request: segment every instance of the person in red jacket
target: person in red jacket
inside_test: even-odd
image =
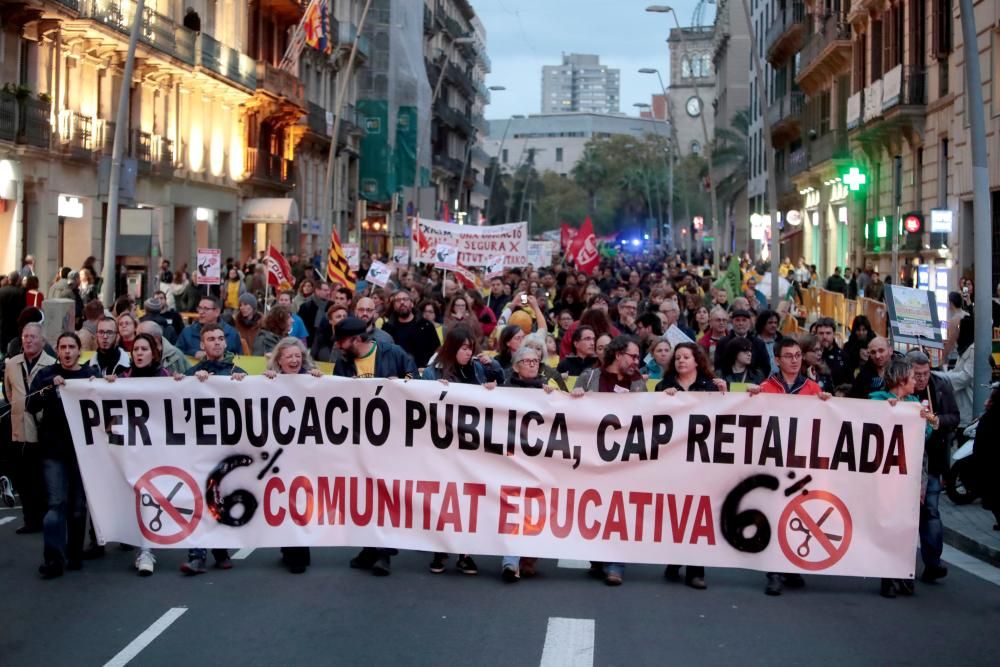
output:
[[[816,396],[823,400],[828,400],[832,395],[823,391],[818,383],[805,377],[802,373],[803,354],[800,344],[792,337],[785,337],[775,342],[774,355],[779,370],[757,387],[751,387],[748,393],[784,394],[806,396]],[[803,577],[796,573],[786,573],[768,572],[765,593],[772,596],[780,595],[784,586],[787,585],[792,588],[801,588],[805,583]]]

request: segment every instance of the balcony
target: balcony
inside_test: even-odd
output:
[[[348,21],[337,22],[337,36],[336,43],[338,47],[349,53],[353,45],[354,40],[358,33],[356,25]],[[369,38],[362,34],[358,41],[358,55],[369,60],[371,51]]]
[[[476,84],[470,76],[451,63],[446,64],[446,77],[461,90],[462,93],[471,101],[475,100],[477,93]]]
[[[852,60],[851,26],[844,15],[832,14],[825,18],[820,31],[810,36],[800,54],[799,72],[795,81],[809,94],[814,94],[827,82],[836,76],[849,71]]]
[[[247,148],[245,155],[245,167],[248,180],[262,185],[287,189],[291,188],[294,183],[294,171],[292,167],[292,161],[256,148]]]
[[[804,145],[789,153],[787,172],[788,171],[789,177],[794,177],[808,170],[809,166],[809,149]]]
[[[146,7],[143,11],[142,30],[140,34],[140,42],[191,65],[195,65],[195,33],[166,16]],[[136,4],[134,0],[78,0],[74,2],[59,1],[66,6],[76,5],[81,17],[93,20],[110,28],[126,37],[130,34]]]
[[[4,141],[15,142],[17,135],[17,131],[18,105],[15,96],[6,92],[0,92],[0,140]]]
[[[471,136],[474,129],[470,117],[462,112],[451,107],[441,99],[438,99],[434,106],[434,116],[442,123],[454,129],[467,137]]]
[[[805,105],[804,93],[796,91],[784,95],[775,100],[768,108],[766,116],[767,121],[771,126],[772,140],[774,147],[780,147],[797,138],[801,132],[801,120]]]
[[[89,159],[93,156],[94,138],[93,118],[74,111],[67,110],[61,113],[60,124],[60,135],[62,152],[74,158],[81,159]]]
[[[775,17],[775,21],[767,30],[766,37],[767,61],[774,65],[778,65],[786,61],[802,47],[806,32],[806,17],[805,4],[801,2],[791,2],[790,6],[786,5],[779,15]]]
[[[196,65],[207,71],[220,76],[246,89],[253,90],[257,87],[256,63],[248,56],[223,44],[205,33],[197,35],[196,46]]]
[[[277,68],[266,62],[256,62],[256,69],[257,88],[277,98],[285,100],[305,110],[306,104],[303,84],[298,77],[285,70]]]
[[[326,114],[326,110],[313,102],[308,102],[308,106],[307,125],[310,131],[317,135],[328,139],[330,136],[327,125]]]
[[[459,176],[463,170],[464,164],[461,160],[444,155],[435,153],[433,156],[433,167],[446,172],[455,177]]]
[[[830,160],[844,159],[849,158],[850,154],[848,139],[846,131],[841,129],[835,129],[811,141],[809,147],[809,167],[817,167]]]
[[[153,138],[150,133],[139,130],[133,130],[130,136],[129,154],[131,158],[135,159],[139,173],[147,174],[151,172],[153,159]]]
[[[153,173],[163,176],[169,177],[173,175],[174,169],[174,146],[173,141],[165,137],[153,135],[152,140],[152,169]]]
[[[17,101],[18,110],[17,115],[17,131],[16,142],[44,149],[49,149],[51,134],[51,125],[50,120],[51,106],[50,102],[40,100],[28,97]]]
[[[113,152],[114,139],[116,124],[112,121],[98,119],[97,124],[97,130],[95,140],[94,149],[104,155],[111,156]]]
[[[848,127],[859,134],[859,141],[904,138],[908,140],[919,141],[923,134],[926,111],[926,70],[909,66],[897,65],[867,87],[860,96],[860,100],[855,103],[856,94],[848,100]],[[861,109],[860,119],[856,118],[859,102]]]

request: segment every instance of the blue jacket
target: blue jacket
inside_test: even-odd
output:
[[[297,313],[291,313],[292,325],[289,336],[301,339],[304,342],[308,336],[308,332],[302,319]]]
[[[418,378],[418,370],[413,359],[404,349],[397,345],[374,342],[377,347],[374,376],[380,378]],[[333,371],[333,376],[357,378],[357,371],[354,361],[341,356],[336,362]]]
[[[492,359],[489,367],[485,366],[477,359],[473,357],[472,362],[474,376],[477,384],[482,385],[488,382],[493,382],[502,383],[504,378],[504,371],[498,362]],[[436,380],[441,379],[441,367],[435,363],[425,368],[422,378],[426,380]]]
[[[201,325],[198,321],[186,326],[177,340],[176,346],[189,356],[195,356],[201,349],[201,343],[200,339]],[[235,354],[243,354],[242,346],[239,335],[235,328],[228,324],[220,321],[220,325],[225,333],[227,350]]]

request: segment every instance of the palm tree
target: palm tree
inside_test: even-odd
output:
[[[574,180],[588,193],[588,210],[592,216],[596,211],[596,194],[598,190],[604,183],[606,176],[606,170],[595,148],[589,144],[585,149],[580,161],[574,166],[571,172]]]
[[[714,164],[717,173],[726,173],[717,182],[717,196],[724,202],[726,223],[723,232],[723,247],[728,251],[732,246],[730,219],[736,203],[740,196],[745,196],[750,172],[749,138],[750,112],[748,107],[735,112],[730,122],[730,127],[717,128],[715,142],[712,149]]]

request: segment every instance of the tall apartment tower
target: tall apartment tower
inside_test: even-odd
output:
[[[561,65],[553,66],[543,66],[542,77],[542,98],[541,109],[542,113],[582,112],[604,114],[619,112],[620,98],[620,70],[610,68],[600,63],[599,56],[586,54],[569,54],[563,56]]]

